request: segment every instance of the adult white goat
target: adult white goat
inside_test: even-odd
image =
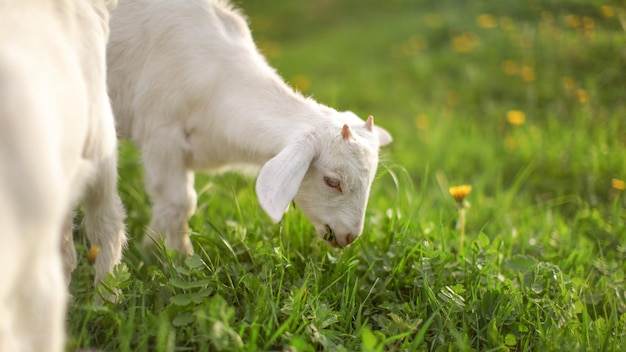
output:
[[[87,233],[92,244],[102,247],[97,261],[96,281],[120,261],[124,232],[122,204],[116,193],[117,167],[115,126],[106,89],[105,49],[108,32],[108,6],[114,6],[116,1],[80,0],[0,0],[0,284],[0,351],[63,351],[66,303],[68,296],[66,282],[76,262],[72,239],[72,209],[79,197],[83,195]]]
[[[350,112],[341,113],[294,92],[269,65],[257,49],[243,15],[226,1],[214,0],[123,0],[111,15],[111,35],[107,52],[109,90],[120,136],[131,139],[141,148],[148,192],[153,201],[152,231],[164,236],[167,246],[190,254],[193,250],[188,237],[187,221],[195,210],[194,170],[216,169],[226,165],[247,163],[262,166],[255,186],[260,204],[274,221],[279,221],[293,199],[324,239],[333,234],[333,242],[341,247],[349,245],[361,234],[369,191],[377,168],[379,147],[392,141],[388,132],[373,125],[372,117],[365,122]]]

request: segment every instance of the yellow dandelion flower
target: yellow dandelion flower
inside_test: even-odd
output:
[[[541,14],[542,19],[539,25],[539,28],[544,32],[551,34],[554,32],[554,16],[551,12],[547,11],[543,11]]]
[[[493,15],[489,14],[482,14],[478,16],[476,20],[479,26],[483,28],[489,29],[497,27],[497,23],[496,20]]]
[[[281,47],[277,43],[268,41],[258,41],[257,45],[262,53],[268,58],[275,58],[280,56],[281,54]]]
[[[469,195],[472,189],[472,185],[461,185],[457,186],[449,187],[449,191],[452,197],[458,202],[460,202]]]
[[[446,101],[447,105],[451,106],[455,106],[459,104],[459,98],[457,92],[454,91],[454,90],[450,90],[446,92]]]
[[[511,31],[515,29],[515,25],[513,20],[509,17],[503,16],[504,17],[500,17],[499,22],[500,27],[505,30],[507,31]]]
[[[587,103],[589,98],[587,93],[586,90],[580,88],[576,90],[576,94],[578,101],[582,104],[583,104]]]
[[[466,222],[466,212],[469,207],[469,203],[464,200],[470,193],[472,189],[472,185],[460,185],[458,186],[454,186],[449,188],[449,192],[456,202],[456,208],[459,214],[457,221],[456,228],[460,230],[462,244],[464,242]]]
[[[523,66],[521,69],[521,76],[524,82],[532,82],[536,79],[535,74],[535,72],[533,68],[529,66]]]
[[[612,188],[617,190],[620,191],[624,191],[626,188],[626,182],[622,180],[614,178],[612,180]]]
[[[401,57],[408,57],[412,55],[413,53],[413,51],[410,46],[406,43],[402,43],[400,46],[400,53]]]
[[[98,255],[100,251],[100,248],[97,246],[92,246],[89,250],[88,255],[88,259],[89,263],[93,265],[96,261]]]
[[[511,60],[506,60],[502,62],[502,69],[506,75],[512,76],[518,73],[518,67],[517,63]]]
[[[524,112],[517,110],[511,110],[507,112],[507,116],[506,117],[508,122],[512,125],[517,126],[521,125],[525,123],[525,116]]]
[[[506,136],[504,142],[506,148],[511,151],[515,150],[517,146],[517,142],[516,142],[515,138],[514,138],[510,136]]]
[[[547,11],[544,11],[541,13],[542,21],[543,22],[549,25],[554,23],[554,16],[551,12]]]
[[[573,28],[577,28],[580,27],[581,22],[579,17],[576,15],[572,14],[565,16],[565,19],[569,27]]]
[[[453,38],[453,46],[456,51],[462,53],[466,53],[472,50],[477,43],[478,42],[476,36],[472,33],[464,33]]]
[[[614,17],[614,12],[613,7],[604,5],[605,6],[601,6],[600,9],[602,13],[605,18],[609,18]]]
[[[570,77],[569,76],[565,76],[563,77],[562,78],[562,83],[565,90],[569,92],[573,91],[575,88],[575,84],[574,80]]]
[[[593,31],[594,27],[594,21],[591,17],[585,16],[582,18],[583,22],[584,28],[586,31]]]
[[[290,82],[293,87],[298,90],[302,92],[307,92],[310,87],[310,80],[307,76],[303,75],[297,75],[293,77],[292,77]]]
[[[416,127],[420,130],[425,131],[429,129],[430,127],[430,123],[427,115],[423,114],[418,114],[420,115],[416,116],[415,121]]]
[[[470,51],[471,49],[471,45],[468,41],[464,36],[458,36],[454,38],[453,39],[453,43],[454,49],[458,52],[465,53]]]
[[[416,51],[422,50],[428,47],[428,43],[426,39],[422,36],[420,36],[416,35],[409,39],[408,45],[409,45],[411,49],[415,52]]]

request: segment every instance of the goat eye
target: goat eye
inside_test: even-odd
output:
[[[342,192],[340,180],[338,180],[338,179],[325,176],[324,175],[324,180],[327,186],[334,188]]]

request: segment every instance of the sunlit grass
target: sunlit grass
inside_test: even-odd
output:
[[[256,41],[283,77],[298,89],[327,104],[366,116],[370,114],[394,135],[394,142],[383,151],[382,164],[372,190],[364,234],[354,245],[342,251],[324,246],[302,213],[292,209],[280,224],[272,224],[257,203],[252,179],[233,174],[197,177],[198,210],[190,222],[197,255],[181,260],[161,246],[153,253],[138,246],[149,217],[149,200],[143,191],[138,152],[125,142],[121,147],[120,187],[128,212],[128,230],[133,238],[111,283],[122,290],[117,304],[93,305],[92,268],[88,263],[89,245],[78,237],[80,263],[70,288],[74,298],[69,318],[71,346],[116,351],[178,351],[236,350],[335,351],[454,350],[533,351],[554,350],[623,351],[626,347],[626,117],[626,63],[624,59],[626,10],[620,2],[591,1],[433,2],[392,0],[384,1],[243,1]],[[471,185],[471,193],[463,192],[461,207],[450,191],[456,185]]]

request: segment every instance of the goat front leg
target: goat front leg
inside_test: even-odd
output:
[[[170,143],[166,140],[159,140],[155,138],[142,152],[144,164],[147,190],[152,200],[152,218],[149,231],[144,239],[144,245],[151,245],[155,236],[160,236],[164,238],[167,247],[184,254],[193,254],[193,249],[189,237],[188,219],[195,213],[197,196],[194,186],[194,173],[185,169],[184,148],[176,149],[176,143]]]
[[[98,163],[95,178],[88,186],[83,199],[84,217],[84,224],[91,246],[96,246],[100,248],[95,264],[95,284],[105,280],[107,272],[111,272],[115,265],[121,262],[123,248],[126,243],[126,237],[124,221],[125,215],[123,204],[117,193],[117,149],[113,153]]]
[[[25,145],[2,144],[4,138],[0,138],[0,151],[7,145],[14,148],[15,154],[0,153],[0,165],[12,165],[12,172],[0,174],[0,351],[43,351],[60,352],[64,351],[65,337],[64,331],[68,291],[65,285],[62,253],[59,246],[62,241],[61,230],[66,219],[68,185],[64,184],[64,174],[59,172],[61,168],[48,161],[55,159],[47,154],[52,148],[44,148],[39,153],[30,153],[30,158],[18,157],[27,155]]]

